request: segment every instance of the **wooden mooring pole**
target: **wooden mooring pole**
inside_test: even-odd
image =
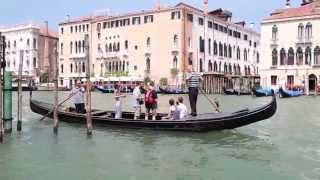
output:
[[[3,117],[2,119],[3,111],[3,106],[2,91],[3,87],[2,86],[3,79],[2,78],[2,68],[0,68],[0,143],[3,143],[4,130],[3,123]],[[0,58],[1,66],[3,61],[4,61],[4,57],[2,57],[2,54],[5,54],[1,52],[4,51],[4,42],[0,31]]]
[[[18,81],[18,106],[17,123],[17,131],[20,132],[21,132],[22,128],[22,75],[23,65],[23,61],[24,51],[22,50],[20,50],[20,57],[19,64]]]
[[[55,63],[53,67],[54,73],[54,80],[53,78],[54,84],[54,88],[55,94],[54,101],[55,103],[53,115],[54,123],[53,131],[55,135],[56,134],[58,133],[59,122],[58,115],[58,103],[59,105],[58,96],[58,71],[59,73],[58,66],[58,53],[56,47],[54,50],[54,57]]]
[[[90,58],[89,49],[90,51],[89,42],[89,36],[87,33],[85,36],[85,49],[86,67],[86,100],[87,118],[86,116],[87,124],[87,135],[90,136],[92,135],[92,131],[93,127],[92,127],[91,102],[91,87],[90,74]]]

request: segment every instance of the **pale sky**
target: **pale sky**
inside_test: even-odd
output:
[[[10,25],[30,21],[41,23],[48,19],[49,23],[49,26],[55,30],[58,30],[58,23],[65,19],[66,15],[68,14],[72,17],[92,14],[95,10],[110,9],[112,14],[123,13],[132,11],[152,9],[154,7],[156,0],[2,0],[0,7],[0,25]],[[244,20],[248,23],[255,23],[257,28],[259,27],[261,20],[269,14],[273,9],[285,7],[285,0],[209,0],[209,6],[210,10],[221,8],[229,10],[233,13],[233,21],[237,21]],[[201,8],[203,7],[203,0],[161,0],[162,4],[172,6],[180,2],[182,2]],[[302,1],[300,0],[293,0],[291,4],[297,5]]]

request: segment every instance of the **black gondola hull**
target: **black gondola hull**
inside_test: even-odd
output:
[[[183,131],[200,132],[204,132],[238,128],[241,127],[270,118],[275,114],[277,109],[277,105],[275,95],[270,103],[262,107],[250,110],[246,109],[232,113],[220,113],[216,114],[212,113],[198,115],[197,117],[190,117],[184,120],[173,121],[163,120],[152,121],[150,120],[116,119],[109,117],[98,116],[93,115],[92,120],[94,125],[117,126],[117,127],[147,129],[158,130]],[[73,123],[86,123],[86,116],[83,114],[78,114],[70,112],[65,111],[64,108],[60,108],[58,114],[59,120],[64,122]],[[51,110],[53,106],[49,104],[40,102],[39,101],[31,100],[30,103],[31,110],[36,113],[42,115],[47,115]],[[125,117],[129,117],[133,116],[133,113],[129,112],[122,115]],[[52,114],[48,116],[52,119]],[[108,113],[112,113],[111,111]]]

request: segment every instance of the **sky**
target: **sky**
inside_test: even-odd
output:
[[[155,5],[156,0],[2,0],[0,8],[0,25],[12,25],[31,21],[41,23],[48,20],[50,28],[54,30],[58,30],[58,24],[65,19],[67,14],[73,17],[88,15],[100,10],[109,9],[111,14],[116,14],[144,10],[152,9]],[[245,20],[248,24],[255,23],[256,30],[259,30],[260,23],[263,18],[269,15],[272,10],[279,8],[283,8],[285,5],[285,0],[209,0],[209,9],[211,10],[219,8],[225,9],[231,11],[233,14],[233,21],[238,21]],[[203,0],[161,0],[161,4],[173,6],[180,2],[183,2],[199,8],[203,8]],[[297,6],[302,0],[292,0],[292,5]]]

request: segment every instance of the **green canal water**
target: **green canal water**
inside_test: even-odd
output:
[[[42,122],[38,122],[39,116],[30,112],[27,95],[25,93],[23,111],[23,132],[20,134],[15,131],[5,137],[5,143],[0,146],[0,180],[55,180],[59,179],[76,180],[222,180],[320,180],[320,97],[305,97],[289,99],[279,99],[277,115],[268,120],[234,130],[197,134],[199,133],[181,133],[158,131],[136,130],[100,127],[95,127],[93,138],[87,138],[85,126],[61,123],[58,136],[52,134],[52,121],[48,119]],[[223,106],[223,110],[238,109],[260,105],[268,102],[270,98],[235,97],[217,96]],[[94,108],[112,108],[114,100],[111,96],[98,93],[93,93],[93,100]],[[36,92],[33,97],[48,102],[52,101],[53,93],[47,92]],[[200,97],[199,112],[210,112],[210,106],[204,97]],[[160,111],[164,112],[167,108],[167,101],[172,96],[161,96]],[[128,97],[124,103],[125,109],[130,109],[132,100]],[[66,93],[60,93],[61,98],[66,97]],[[16,112],[16,103],[13,110]]]

